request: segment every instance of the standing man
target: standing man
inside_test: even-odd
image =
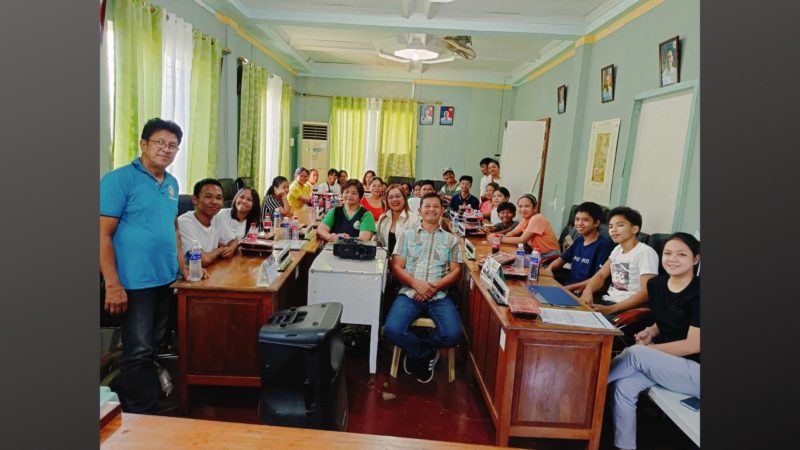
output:
[[[157,411],[161,389],[155,365],[155,353],[158,342],[164,338],[172,294],[169,286],[181,273],[188,280],[188,271],[180,254],[180,235],[177,224],[179,186],[177,180],[165,170],[173,161],[178,151],[182,136],[182,129],[173,122],[154,117],[144,125],[139,143],[141,156],[134,159],[132,163],[105,174],[100,181],[100,268],[105,281],[105,310],[112,314],[122,314],[123,373],[127,394],[126,411],[137,413],[152,413]]]
[[[480,180],[479,190],[478,195],[482,201],[491,200],[490,196],[485,195],[487,194],[486,190],[489,183],[493,182],[492,177],[489,171],[488,164],[494,160],[488,157],[484,157],[486,158],[481,159],[479,165],[482,176]]]
[[[422,224],[414,228],[406,228],[398,237],[392,259],[393,274],[402,286],[388,313],[384,329],[385,335],[405,352],[403,367],[407,374],[414,375],[419,382],[426,383],[432,380],[436,363],[439,358],[439,348],[454,346],[462,340],[462,329],[459,313],[453,302],[447,295],[446,289],[459,281],[461,273],[461,251],[458,239],[439,225],[444,209],[441,197],[434,193],[428,193],[422,199],[419,211]],[[437,325],[426,337],[419,337],[408,329],[410,324],[424,313]]]
[[[443,171],[442,175],[445,183],[439,191],[439,195],[442,196],[446,206],[448,205],[452,198],[459,190],[459,185],[456,179],[453,169],[450,167],[446,167]]]

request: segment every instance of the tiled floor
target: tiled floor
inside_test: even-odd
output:
[[[367,358],[349,356],[346,360],[347,385],[350,417],[348,431],[352,432],[482,444],[494,444],[494,427],[478,388],[466,379],[464,354],[458,355],[456,381],[447,383],[447,358],[440,359],[434,380],[428,384],[420,384],[400,368],[397,380],[388,376],[392,349],[385,344],[380,347],[378,359],[378,374],[369,376]],[[189,416],[195,418],[251,423],[258,423],[258,388],[193,387]],[[639,416],[639,449],[665,450],[694,449],[694,444],[654,408],[643,401]],[[511,446],[547,450],[584,449],[585,442],[550,439],[511,439]],[[606,422],[601,449],[613,449],[611,438],[612,427]]]

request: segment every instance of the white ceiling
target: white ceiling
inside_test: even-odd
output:
[[[511,84],[523,77],[539,64],[639,1],[635,0],[455,0],[447,4],[429,0],[205,0],[211,7],[231,17],[295,69],[298,76],[323,76],[396,80],[427,79],[486,82]],[[409,33],[423,33],[429,41],[446,36],[469,35],[477,55],[472,61],[456,55],[454,61],[436,64],[402,63],[378,57],[378,50],[391,53],[392,45]]]

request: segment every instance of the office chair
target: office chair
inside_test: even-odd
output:
[[[229,178],[221,178],[217,180],[222,184],[223,192],[224,208],[230,208],[231,206],[232,200],[235,195],[237,191],[235,183],[233,179]]]
[[[178,216],[190,211],[194,210],[194,205],[192,201],[192,196],[188,194],[180,194],[178,201]]]
[[[414,185],[415,181],[416,180],[412,177],[390,176],[387,181],[388,185],[395,184],[408,183],[412,186]]]
[[[238,177],[235,181],[236,192],[237,191],[245,187],[253,187],[253,178],[251,177]]]

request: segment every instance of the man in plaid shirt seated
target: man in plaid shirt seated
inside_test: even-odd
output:
[[[447,288],[456,283],[461,277],[461,252],[458,238],[439,226],[444,209],[441,198],[435,193],[428,193],[421,199],[419,213],[421,224],[417,227],[404,230],[398,237],[392,260],[393,274],[402,286],[388,313],[384,329],[385,335],[404,351],[403,368],[406,373],[415,376],[420,383],[427,383],[432,380],[435,366],[439,358],[439,348],[456,346],[462,339],[462,328],[458,311],[446,292]],[[437,326],[428,335],[420,337],[409,330],[410,324],[423,314],[429,316]]]

